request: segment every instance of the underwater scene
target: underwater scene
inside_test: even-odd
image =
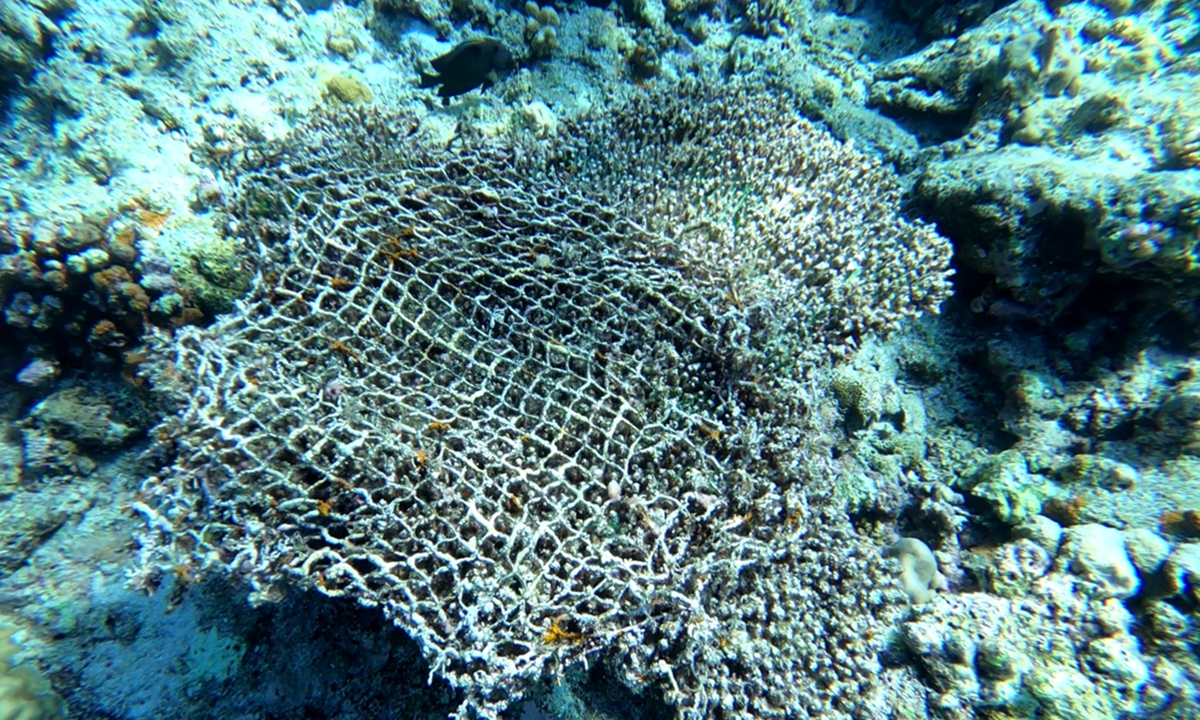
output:
[[[1200,0],[0,0],[0,720],[1200,720]]]

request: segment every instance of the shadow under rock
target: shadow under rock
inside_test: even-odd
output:
[[[61,643],[55,684],[67,698],[72,717],[121,720],[150,717],[160,720],[387,720],[443,720],[458,707],[461,698],[443,681],[428,683],[429,669],[415,642],[385,619],[379,610],[363,607],[352,601],[325,597],[315,592],[294,591],[277,603],[252,607],[246,602],[247,588],[219,576],[186,589],[164,588],[152,597],[119,590],[91,612],[76,638]]]
[[[243,606],[235,621],[236,631],[246,640],[239,676],[230,681],[234,708],[266,720],[357,718],[361,720],[382,720],[394,718],[445,718],[458,706],[459,698],[443,680],[428,684],[429,668],[414,641],[384,618],[379,609],[363,607],[350,600],[329,598],[314,592],[293,592],[280,603],[251,609]],[[226,712],[219,717],[234,717]]]

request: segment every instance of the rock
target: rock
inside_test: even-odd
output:
[[[1034,515],[1013,529],[1013,536],[1017,539],[1028,539],[1046,550],[1052,557],[1057,555],[1061,543],[1063,532],[1062,525],[1043,515]]]
[[[1064,569],[1092,583],[1102,597],[1128,598],[1135,594],[1140,586],[1140,579],[1127,551],[1124,535],[1117,529],[1098,524],[1086,524],[1065,529],[1060,561]]]
[[[1171,545],[1167,540],[1152,530],[1144,528],[1139,528],[1125,531],[1126,548],[1131,560],[1141,577],[1145,578],[1157,572],[1171,553]]]
[[[939,589],[946,589],[946,580],[939,571],[936,558],[926,543],[914,538],[902,538],[888,549],[889,554],[899,559],[901,566],[901,579],[903,587],[913,604],[927,603]]]
[[[89,393],[82,388],[75,387],[55,392],[37,405],[30,414],[31,419],[42,426],[51,428],[57,437],[89,446],[118,447],[135,434],[135,430],[113,419],[113,409],[103,399]]]
[[[1000,547],[993,556],[993,562],[987,569],[987,584],[990,591],[1003,597],[1019,597],[1027,594],[1036,580],[1044,576],[1053,564],[1053,559],[1046,549],[1028,539],[1020,539]]]
[[[1183,595],[1190,598],[1196,602],[1200,602],[1200,543],[1183,543],[1174,549],[1163,565],[1163,572],[1166,577],[1172,595]]]
[[[973,495],[989,502],[997,518],[1006,524],[1017,525],[1039,513],[1045,501],[1052,496],[1054,489],[1045,477],[1030,470],[1026,456],[1020,450],[1010,449],[988,458],[970,477],[960,478],[959,483]]]

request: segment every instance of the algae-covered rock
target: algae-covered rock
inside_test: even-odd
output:
[[[1174,386],[1159,405],[1154,416],[1157,428],[1166,437],[1177,443],[1182,451],[1191,455],[1200,455],[1200,382],[1194,379]]]
[[[1058,552],[1061,542],[1063,530],[1062,526],[1050,518],[1043,515],[1035,515],[1013,529],[1013,535],[1015,539],[1026,539],[1035,543],[1047,551],[1050,556],[1054,557]]]
[[[1155,686],[1189,688],[1187,680],[1167,678],[1159,657],[1154,659],[1131,629],[1138,623],[1122,602],[1094,596],[1079,579],[1056,567],[1039,580],[1029,595],[1006,599],[987,592],[940,593],[928,603],[913,608],[911,619],[901,624],[900,635],[909,658],[922,674],[922,683],[930,688],[934,717],[956,720],[976,720],[980,718],[1096,720],[1151,716],[1146,694]]]
[[[31,555],[50,537],[71,520],[80,516],[90,508],[93,501],[88,491],[68,484],[55,484],[37,491],[22,491],[0,500],[0,513],[4,518],[4,522],[0,527],[0,571],[11,572],[22,566]],[[10,717],[0,712],[0,718]]]
[[[328,77],[325,82],[326,95],[346,104],[369,103],[373,101],[373,95],[370,89],[366,84],[354,77],[346,74],[338,74]]]
[[[1150,672],[1146,662],[1138,650],[1137,640],[1128,635],[1095,638],[1089,643],[1083,655],[1090,668],[1125,687],[1132,694],[1138,694],[1149,678]]]
[[[1157,642],[1178,644],[1186,642],[1192,631],[1191,623],[1185,613],[1170,603],[1159,599],[1147,601],[1140,616],[1149,635]]]
[[[1167,540],[1153,530],[1142,528],[1138,528],[1125,531],[1126,547],[1130,557],[1140,576],[1144,578],[1151,576],[1159,570],[1171,552],[1171,545]]]
[[[1002,546],[993,553],[991,564],[987,568],[986,578],[988,590],[1003,597],[1015,598],[1028,594],[1034,583],[1048,572],[1054,560],[1044,548],[1030,540],[1020,539]]]
[[[926,166],[915,188],[917,204],[950,236],[959,240],[958,256],[974,270],[995,278],[999,287],[1025,306],[1028,317],[1045,320],[1071,304],[1100,270],[1175,284],[1193,297],[1200,289],[1200,282],[1179,283],[1200,273],[1192,259],[1198,240],[1195,207],[1200,200],[1200,171],[1143,173],[1126,164],[1105,159],[1075,159],[1043,148],[1009,145],[986,153],[966,154]],[[1049,234],[1060,227],[1076,228],[1069,233]]]
[[[193,222],[168,228],[155,242],[158,251],[165,257],[178,284],[180,294],[209,316],[230,311],[235,300],[239,298],[249,289],[252,271],[243,257],[240,243],[236,239],[219,236],[208,222]]]
[[[1194,17],[1184,22],[1171,2],[1140,3],[1138,13],[1113,17],[1097,4],[1017,0],[990,14],[981,26],[877,66],[870,101],[919,135],[929,161],[918,171],[913,198],[921,213],[955,241],[958,260],[995,281],[978,298],[981,310],[1002,299],[992,312],[1005,318],[1052,324],[1066,312],[1094,310],[1076,304],[1081,295],[1116,274],[1124,279],[1121,302],[1134,311],[1149,305],[1165,310],[1200,297],[1200,264],[1195,260],[1200,242],[1200,110],[1194,100],[1200,93],[1195,53],[1179,52],[1179,45],[1195,34]],[[1129,0],[1112,0],[1111,5],[1130,6]]]
[[[847,422],[852,427],[861,427],[877,420],[885,414],[895,414],[901,410],[899,396],[890,378],[878,369],[867,363],[857,363],[839,368],[834,374],[830,387],[847,413]]]
[[[1034,716],[1046,720],[1100,720],[1104,718],[1116,718],[1117,714],[1106,696],[1096,691],[1094,684],[1082,673],[1073,668],[1064,666],[1050,666],[1036,669],[1027,677],[1027,688],[1038,704],[1038,713]]]
[[[79,386],[55,392],[37,405],[29,415],[36,424],[48,427],[55,436],[87,446],[112,447],[119,446],[135,434],[134,429],[116,420],[113,416],[113,410],[104,399],[90,393]]]
[[[201,305],[209,307],[215,312],[225,312],[231,307],[232,301],[248,290],[249,280],[249,273],[239,254],[239,243],[230,239],[220,239],[198,249],[193,256],[197,272],[193,279],[192,289],[197,291]]]
[[[20,443],[10,436],[6,434],[0,436],[0,500],[18,489],[22,478],[23,453]]]
[[[928,421],[924,400],[919,394],[903,390],[898,379],[901,364],[895,349],[869,341],[848,363],[835,369],[829,377],[829,386],[840,408],[846,441],[843,451],[848,465],[857,465],[857,472],[847,473],[846,482],[841,483],[852,507],[863,501],[869,501],[878,484],[872,477],[888,482],[919,466],[927,451]]]
[[[53,18],[75,8],[73,0],[50,2],[21,2],[15,1],[0,4],[0,95],[13,77],[25,78],[29,76],[43,59],[52,52],[52,40],[59,36],[61,32]]]
[[[1200,602],[1200,543],[1183,543],[1174,549],[1163,565],[1163,572],[1168,584],[1167,590],[1169,594],[1188,598],[1193,602]]]
[[[1064,389],[1062,383],[1055,377],[1027,370],[1023,370],[1013,374],[1007,381],[1006,402],[1006,414],[1039,419],[1056,419],[1064,412],[1065,406],[1063,401]],[[1025,435],[1016,427],[1012,427],[1013,431],[1020,435]],[[1010,421],[1009,426],[1018,425]]]
[[[1061,469],[1059,476],[1065,482],[1094,486],[1117,491],[1130,489],[1137,484],[1139,477],[1137,469],[1125,463],[1095,454],[1085,453],[1073,456],[1070,462]]]
[[[969,476],[959,479],[958,485],[968,491],[974,496],[988,501],[998,519],[1008,524],[1016,525],[1040,513],[1043,503],[1056,494],[1054,487],[1044,476],[1030,472],[1026,456],[1018,450],[1010,449],[989,458]]]
[[[15,720],[52,720],[65,717],[65,708],[62,698],[54,692],[48,680],[30,664],[16,662],[22,648],[13,640],[14,632],[10,627],[0,627],[0,718]]]

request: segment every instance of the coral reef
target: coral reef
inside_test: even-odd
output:
[[[178,293],[193,294],[184,273],[182,289],[148,247],[146,238],[166,217],[141,208],[117,217],[87,218],[73,222],[52,222],[20,214],[9,214],[0,225],[0,296],[5,322],[35,357],[21,373],[21,382],[33,386],[53,379],[59,372],[55,358],[78,362],[91,357],[88,351],[98,351],[115,357],[136,345],[150,322],[174,327],[201,319],[197,308]]]
[[[960,263],[994,282],[979,298],[980,308],[1052,324],[1107,270],[1144,283],[1127,290],[1127,307],[1171,309],[1194,315],[1192,304],[1200,294],[1194,259],[1199,238],[1197,216],[1200,182],[1192,161],[1199,127],[1191,98],[1200,93],[1200,78],[1173,49],[1172,39],[1185,37],[1188,15],[1175,15],[1170,3],[1154,2],[1135,15],[1110,16],[1104,8],[1087,2],[1047,6],[1035,0],[1021,0],[998,11],[955,40],[938,40],[918,53],[878,66],[870,99],[887,112],[908,117],[938,148],[928,152],[914,194],[925,214],[956,241]]]
[[[95,0],[0,2],[0,306],[11,351],[0,356],[0,603],[20,616],[19,649],[0,639],[0,665],[42,669],[80,717],[444,717],[456,709],[546,717],[1110,718],[1199,716],[1200,366],[1195,358],[1200,214],[1200,13],[1180,0],[879,0],[633,0],[615,5],[451,0],[148,1],[115,8]],[[512,49],[519,66],[489,90],[439,104],[417,85],[423,63],[482,33]],[[60,714],[44,680],[22,670],[4,673],[0,713]],[[955,240],[958,290],[947,318],[909,322],[947,298],[950,245],[927,225],[899,215],[902,201]],[[160,592],[146,597],[120,586],[135,530],[143,534],[134,580]],[[150,384],[181,413],[145,435],[162,410],[145,395]]]
[[[12,2],[0,7],[0,102],[4,101],[9,88],[19,80],[27,79],[36,67],[50,52],[54,42],[61,32],[58,22],[76,6],[74,0],[38,0],[34,2]]]
[[[742,716],[845,712],[877,701],[870,629],[887,616],[893,582],[873,545],[856,535],[829,490],[834,474],[815,450],[822,434],[804,378],[858,341],[937,304],[946,291],[944,241],[897,215],[894,179],[884,168],[787,113],[785,101],[747,88],[732,90],[672,88],[563,128],[551,144],[519,136],[496,142],[463,137],[448,150],[422,145],[414,119],[360,112],[315,119],[288,145],[285,162],[248,170],[239,199],[241,231],[273,245],[242,311],[203,332],[182,331],[172,347],[174,379],[157,378],[188,409],[162,426],[177,458],[173,469],[144,483],[143,582],[154,584],[187,563],[223,570],[248,581],[265,601],[294,583],[379,606],[421,645],[435,672],[463,691],[465,706],[491,716],[522,696],[535,678],[593,654],[620,660],[618,674],[631,687],[656,686],[684,716],[722,709]],[[255,211],[268,198],[278,210]]]
[[[898,638],[908,656],[916,660],[929,679],[929,709],[936,718],[972,718],[981,708],[1016,718],[1131,717],[1161,712],[1194,713],[1198,675],[1195,659],[1164,651],[1196,622],[1157,600],[1138,606],[1138,618],[1113,596],[1129,594],[1139,581],[1124,548],[1135,543],[1116,529],[1096,525],[1066,530],[1067,539],[1057,552],[1021,539],[992,550],[979,566],[990,592],[941,594],[915,609],[912,618],[902,622]],[[1150,631],[1157,639],[1146,645],[1135,626],[1148,616],[1158,629]],[[1186,581],[1160,590],[1160,597],[1186,593]],[[1168,570],[1143,572],[1145,582],[1152,582]],[[1184,558],[1189,546],[1181,545],[1173,552]],[[1034,524],[1045,527],[1049,522],[1041,517]]]

